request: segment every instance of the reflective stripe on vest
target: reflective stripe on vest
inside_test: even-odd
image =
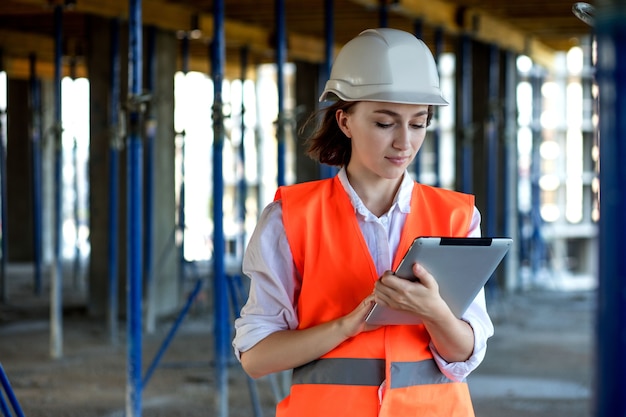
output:
[[[380,386],[385,378],[385,359],[335,358],[327,358],[313,361],[293,370],[292,384],[322,384],[368,386]],[[425,360],[414,362],[391,362],[391,375],[390,388],[404,388],[412,386],[449,383],[454,382],[441,373],[434,360]]]
[[[346,385],[369,386],[379,386],[385,380],[385,359],[336,358],[326,358],[313,361],[309,363],[294,369],[292,379],[292,384],[323,384]]]

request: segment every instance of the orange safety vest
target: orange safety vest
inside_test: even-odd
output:
[[[382,416],[387,417],[427,416],[464,417],[475,416],[466,382],[453,382],[442,374],[434,361],[429,347],[430,337],[423,325],[396,325],[362,333],[346,341],[319,359],[294,369],[290,395],[278,405],[276,417]],[[297,298],[297,310],[301,330],[344,316],[353,310],[371,292],[378,277],[377,271],[359,227],[353,206],[338,178],[328,179],[278,188],[275,199],[281,199],[284,226],[295,264],[302,278],[301,292]],[[411,211],[406,220],[393,264],[394,269],[416,236],[467,236],[474,206],[474,196],[415,183],[411,199]],[[383,401],[379,401],[378,389],[385,380]]]

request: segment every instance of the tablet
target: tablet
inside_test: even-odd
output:
[[[394,274],[405,279],[416,280],[412,271],[412,265],[417,262],[426,268],[435,278],[439,286],[440,295],[448,305],[456,317],[460,318],[492,275],[512,245],[512,239],[501,237],[461,238],[439,237],[418,237],[413,242]],[[395,310],[385,306],[375,304],[366,317],[366,322],[375,325],[404,324],[418,324],[422,321],[414,315],[405,311]]]

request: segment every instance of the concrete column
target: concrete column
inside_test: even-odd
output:
[[[296,100],[295,108],[297,109],[296,120],[297,132],[299,132],[301,127],[306,121],[312,113],[316,111],[318,107],[318,96],[319,66],[312,64],[301,62],[296,62],[296,86],[295,90]],[[320,178],[320,171],[319,164],[306,155],[306,147],[304,138],[299,135],[296,138],[296,153],[295,157],[296,165],[296,183],[313,180]]]
[[[175,142],[174,119],[174,76],[176,71],[177,41],[174,33],[161,31],[157,31],[156,48],[156,72],[155,91],[151,105],[156,106],[156,124],[155,154],[154,166],[155,170],[154,217],[154,227],[153,257],[155,264],[153,268],[154,274],[152,278],[154,285],[154,292],[150,307],[156,316],[170,313],[177,308],[179,303],[177,267],[179,254],[176,249],[174,240],[176,212],[175,197]]]
[[[174,159],[175,155],[174,138],[174,75],[176,68],[177,43],[174,32],[158,32],[157,39],[156,87],[151,104],[156,107],[157,117],[155,148],[155,192],[154,233],[154,297],[151,303],[152,312],[156,317],[173,312],[179,304],[178,284],[176,270],[178,255],[174,245],[175,212]],[[90,298],[89,308],[92,315],[103,316],[107,306],[108,272],[108,183],[109,179],[108,162],[110,131],[108,124],[110,93],[110,20],[93,17],[89,25],[91,31],[88,62],[90,85],[90,134],[91,138],[89,175],[90,179],[90,211],[91,251],[89,280]],[[125,312],[126,274],[126,153],[123,149],[120,156],[119,213],[119,303],[120,313]],[[126,98],[127,58],[127,29],[123,26],[120,45],[122,100]],[[145,290],[144,297],[149,295]]]
[[[8,79],[7,126],[7,188],[9,255],[9,262],[34,262],[33,214],[33,187],[31,117],[29,80]],[[42,106],[41,123],[42,162],[42,254],[44,262],[50,262],[52,255],[52,233],[53,205],[52,201],[54,189],[52,172],[54,143],[50,134],[52,123],[52,86],[50,80],[41,80],[41,100]]]
[[[89,24],[87,67],[89,72],[90,90],[90,145],[89,174],[90,192],[89,197],[90,219],[90,237],[91,251],[89,269],[89,312],[96,316],[103,316],[108,302],[108,254],[107,250],[108,240],[108,156],[110,133],[108,123],[109,113],[111,68],[109,59],[111,51],[110,38],[110,22],[106,19],[91,16]],[[125,252],[122,239],[119,241],[119,309],[124,309],[125,303],[123,279],[125,275]],[[124,214],[125,190],[124,182],[121,180],[119,207],[120,228],[119,235],[123,236],[125,220]],[[125,63],[127,55],[124,48],[120,52],[121,61]],[[122,79],[125,80],[126,72],[121,69]],[[124,80],[121,84],[123,91],[126,84]]]
[[[7,186],[9,253],[9,262],[32,262],[34,258],[33,241],[33,215],[32,192],[31,145],[30,133],[29,84],[28,80],[18,80],[8,79],[8,86],[7,155]]]

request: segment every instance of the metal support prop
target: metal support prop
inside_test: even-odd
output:
[[[5,119],[7,112],[7,108],[0,108],[0,213],[1,247],[0,274],[0,302],[6,302],[8,299],[8,280],[7,275],[8,253],[8,216],[7,181],[6,138],[4,134]],[[4,71],[3,64],[3,54],[0,48],[0,72]]]
[[[0,363],[0,384],[5,392],[12,407],[15,412],[17,417],[24,417],[24,414],[11,386],[8,378],[5,371]],[[0,390],[0,411],[2,411],[4,416],[11,417],[11,414],[6,403],[4,402],[4,398],[2,393]]]
[[[148,292],[147,301],[146,328],[148,333],[154,333],[156,325],[154,269],[154,239],[155,165],[155,145],[157,124],[155,96],[156,76],[156,28],[151,25],[148,29],[148,36],[146,56],[147,75],[146,80],[146,89],[152,98],[148,106],[148,112],[146,122],[144,168],[144,190],[145,194],[144,209],[144,239],[143,244],[145,284]]]
[[[119,18],[111,19],[110,28],[111,47],[110,56],[110,61],[109,108],[109,132],[110,136],[108,153],[109,157],[108,202],[108,301],[107,315],[108,327],[111,344],[115,346],[118,342],[118,310],[119,266],[118,253],[119,231],[119,180],[120,176],[119,163],[122,141],[119,116],[120,108],[120,59],[119,36]]]
[[[278,187],[286,184],[286,159],[285,128],[286,120],[284,106],[285,84],[284,65],[285,67],[287,47],[286,32],[285,0],[275,0],[276,34],[276,54],[277,76],[277,96],[278,109],[277,132],[277,155],[278,159],[277,164],[278,171],[277,176]]]
[[[413,162],[413,167],[415,178],[419,183],[420,179],[422,168],[421,159],[422,153],[420,150],[416,155]],[[413,33],[417,38],[421,39],[423,35],[423,21],[420,19],[415,19],[413,26]],[[435,108],[437,106],[432,106]],[[424,149],[422,144],[422,149]]]
[[[473,65],[472,60],[472,39],[466,34],[460,35],[460,61],[457,67],[457,71],[461,70],[461,99],[459,104],[461,105],[461,124],[459,128],[463,129],[461,149],[461,166],[460,191],[467,193],[473,193],[473,144],[474,136],[472,104]]]
[[[388,27],[388,23],[389,7],[386,0],[380,0],[379,5],[378,12],[379,10],[379,27],[384,28]]]
[[[81,265],[80,234],[80,198],[79,200],[80,190],[79,180],[78,139],[75,133],[73,136],[72,161],[74,169],[73,186],[74,194],[75,196],[73,204],[73,217],[75,228],[74,256],[73,263],[73,281],[74,289],[81,289]],[[73,89],[76,84],[76,71],[77,61],[75,56],[72,56],[70,63],[70,76],[72,81]]]
[[[152,375],[156,369],[162,357],[169,346],[180,326],[200,291],[202,287],[202,279],[198,279],[183,308],[179,313],[175,321],[148,368],[142,380],[142,386],[145,387],[148,383]]]
[[[507,293],[511,293],[519,287],[519,239],[518,216],[519,218],[517,199],[518,176],[517,171],[518,158],[517,135],[517,105],[516,94],[518,79],[516,60],[516,53],[509,51],[505,51],[505,58],[504,111],[504,130],[505,166],[502,181],[504,185],[505,195],[503,202],[503,211],[505,215],[504,235],[513,238],[513,247],[510,255],[505,258],[506,278],[505,288]]]
[[[486,211],[487,215],[486,224],[486,232],[487,236],[497,236],[497,208],[499,181],[499,175],[498,171],[499,161],[498,155],[499,149],[499,137],[498,133],[499,121],[499,109],[500,71],[499,48],[495,45],[490,45],[489,54],[488,98],[489,102],[488,111],[488,120],[486,136],[486,159],[487,163],[486,170]]]
[[[240,316],[239,312],[245,303],[245,299],[243,285],[241,281],[241,277],[238,273],[229,277],[227,281],[229,289],[229,293],[231,298],[231,303],[233,308],[235,319],[238,319]],[[262,417],[263,414],[259,395],[255,380],[246,374],[246,378],[249,390],[252,408],[254,417]]]
[[[225,242],[223,226],[223,196],[224,192],[223,175],[223,143],[225,138],[222,91],[224,77],[225,57],[224,0],[215,0],[214,5],[214,36],[213,34],[211,67],[214,90],[213,119],[213,209],[214,234],[213,273],[214,321],[215,343],[214,358],[216,369],[216,375],[217,393],[216,398],[217,416],[224,417],[228,416],[228,364],[230,337],[230,327],[228,298],[225,267]]]
[[[54,77],[54,96],[55,100],[54,111],[55,126],[54,131],[55,139],[54,162],[54,267],[51,282],[50,305],[50,353],[52,358],[61,358],[63,354],[63,319],[62,314],[63,274],[61,250],[62,246],[62,167],[63,163],[62,140],[61,90],[62,56],[62,6],[56,5],[54,11],[55,54]]]
[[[440,153],[441,131],[441,125],[439,117],[439,106],[433,106],[434,115],[437,119],[437,123],[432,132],[433,150],[433,170],[435,174],[435,179],[434,186],[441,187]],[[437,64],[439,64],[440,58],[443,52],[444,42],[443,29],[440,27],[436,27],[434,34],[434,57]]]
[[[497,230],[498,209],[497,204],[498,200],[499,180],[500,176],[499,169],[499,131],[500,119],[499,115],[500,81],[500,68],[499,49],[497,45],[490,45],[489,50],[488,91],[488,121],[487,125],[485,150],[484,154],[487,162],[486,167],[486,224],[485,231],[487,236],[495,236],[500,235]],[[494,279],[490,279],[487,284],[487,296],[491,299],[497,298],[498,294],[498,282]]]
[[[322,89],[323,87],[323,83],[330,78],[331,69],[334,57],[334,40],[335,36],[334,31],[334,0],[325,0],[324,5],[324,22],[325,44],[325,59],[323,64],[321,67],[322,73],[320,79],[322,83]],[[329,165],[325,164],[320,164],[319,169],[319,174],[321,179],[333,177],[337,169]]]
[[[36,56],[30,53],[29,58],[30,75],[29,75],[31,111],[31,132],[33,176],[32,180],[33,224],[34,280],[34,291],[36,295],[42,295],[42,188],[42,137],[41,114],[41,85],[36,72]]]
[[[180,235],[179,258],[179,285],[181,289],[185,279],[185,230],[186,226],[185,211],[185,200],[186,196],[185,191],[185,165],[186,133],[184,125],[181,134],[181,141],[180,150],[181,154],[180,175],[179,200],[178,213],[178,226]],[[189,48],[189,34],[186,33],[183,38],[181,50],[182,70],[184,76],[185,90],[188,86],[187,75],[189,71],[189,61],[190,57]]]
[[[129,115],[129,131],[127,155],[127,336],[127,380],[126,417],[141,417],[142,375],[142,232],[142,156],[143,152],[141,118],[142,105],[141,101],[142,79],[142,7],[141,0],[129,0],[129,68],[128,89],[130,110]]]
[[[541,119],[542,107],[542,97],[541,88],[543,81],[539,68],[535,66],[531,77],[532,93],[532,137],[533,141],[531,159],[531,211],[532,231],[530,253],[530,260],[533,277],[537,274],[542,265],[544,254],[544,247],[542,235],[541,202],[541,197],[539,183],[541,172],[540,146],[542,141]]]
[[[244,45],[240,50],[241,72],[241,107],[240,111],[241,115],[240,125],[241,135],[240,143],[238,149],[239,166],[237,218],[241,229],[239,233],[237,247],[237,257],[242,258],[246,241],[246,207],[247,193],[245,144],[246,130],[245,116],[246,112],[245,101],[245,92],[244,85],[247,78],[249,47]]]
[[[624,164],[626,157],[626,120],[623,116],[626,112],[626,30],[623,23],[626,18],[626,4],[623,0],[604,1],[597,14],[595,26],[598,47],[597,78],[599,89],[600,173],[599,281],[598,297],[596,374],[594,416],[626,416],[626,380],[622,377],[626,371],[626,298],[626,258],[624,254],[623,238],[626,234],[626,168]]]

